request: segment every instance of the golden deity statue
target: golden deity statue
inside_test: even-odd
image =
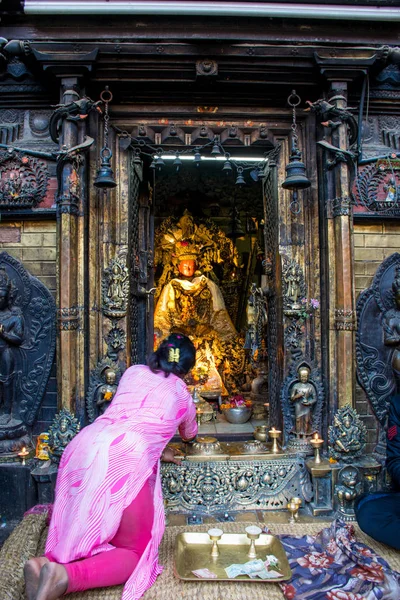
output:
[[[154,316],[155,337],[157,343],[171,332],[180,332],[190,336],[197,349],[197,358],[190,383],[199,386],[202,393],[216,396],[228,394],[223,375],[228,352],[236,356],[231,358],[233,370],[237,369],[242,352],[236,330],[228,313],[219,284],[211,278],[213,264],[223,263],[228,250],[234,259],[230,277],[235,276],[238,265],[237,253],[231,241],[218,229],[220,244],[214,239],[216,232],[210,232],[204,224],[197,225],[190,214],[186,210],[184,216],[174,225],[170,218],[157,233],[156,238],[156,263],[163,264],[163,272],[158,282],[159,295]]]

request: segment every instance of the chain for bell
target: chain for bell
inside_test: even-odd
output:
[[[111,189],[116,187],[117,183],[114,178],[113,170],[111,166],[112,151],[108,146],[108,134],[109,122],[108,105],[113,97],[107,86],[101,93],[100,97],[105,106],[104,113],[104,146],[100,153],[101,161],[101,165],[94,182],[94,186],[100,189]]]
[[[293,89],[291,94],[288,98],[288,103],[292,108],[292,120],[291,153],[289,159],[289,163],[286,167],[286,176],[285,180],[282,184],[282,188],[292,190],[305,189],[311,186],[311,181],[307,178],[305,165],[301,160],[301,152],[298,147],[298,142],[296,118],[296,108],[301,102],[300,98]]]

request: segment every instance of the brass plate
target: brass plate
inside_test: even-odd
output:
[[[262,583],[274,583],[289,580],[291,576],[291,571],[286,554],[279,539],[269,534],[263,534],[255,541],[257,558],[265,560],[267,554],[272,554],[276,556],[279,562],[278,570],[284,576],[273,579],[250,578],[244,574],[235,578],[228,578],[224,569],[234,563],[242,564],[251,560],[247,555],[251,543],[246,534],[228,533],[224,534],[218,543],[220,555],[215,559],[211,557],[212,543],[208,533],[186,532],[178,535],[175,542],[174,563],[174,572],[178,578],[187,581],[226,581],[235,582],[240,581]],[[203,579],[195,576],[192,571],[203,568],[207,568],[218,576],[217,578]]]

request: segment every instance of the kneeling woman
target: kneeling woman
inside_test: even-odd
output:
[[[162,568],[158,563],[158,550],[165,527],[164,511],[160,475],[160,458],[175,462],[172,450],[164,449],[178,428],[183,440],[193,439],[197,435],[196,412],[192,399],[182,378],[195,364],[195,348],[188,338],[179,334],[171,334],[150,358],[149,366],[137,365],[128,368],[121,379],[117,392],[107,411],[79,433],[66,448],[61,459],[56,486],[55,500],[44,557],[31,559],[25,566],[26,587],[28,600],[55,600],[64,594],[94,588],[125,584],[121,600],[137,600],[155,581]]]

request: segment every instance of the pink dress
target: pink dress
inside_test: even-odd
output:
[[[163,569],[158,563],[158,550],[165,528],[164,506],[162,496],[159,459],[163,450],[175,433],[178,426],[181,437],[189,439],[197,434],[196,413],[192,399],[183,381],[171,373],[167,378],[162,372],[155,374],[145,365],[135,365],[126,370],[121,380],[116,394],[108,410],[93,423],[85,428],[72,440],[63,453],[58,472],[54,507],[46,547],[46,557],[60,563],[66,563],[114,549],[110,543],[118,529],[123,512],[133,501],[147,480],[154,486],[154,518],[150,541],[124,588],[121,600],[138,600],[154,582]]]

